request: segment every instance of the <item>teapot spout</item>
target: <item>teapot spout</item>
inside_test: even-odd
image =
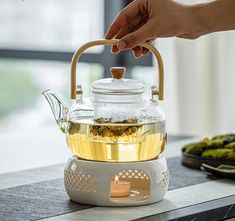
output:
[[[67,117],[69,110],[67,106],[60,100],[54,92],[49,89],[45,90],[41,93],[44,95],[48,102],[50,106],[53,113],[54,118],[56,121],[61,130],[61,131],[65,133],[68,127]]]

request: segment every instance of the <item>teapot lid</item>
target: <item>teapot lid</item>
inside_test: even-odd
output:
[[[91,88],[92,93],[104,94],[108,94],[112,95],[116,94],[117,95],[124,95],[141,94],[144,92],[144,88],[145,88],[144,84],[136,80],[123,78],[124,74],[126,70],[124,67],[111,67],[110,70],[113,78],[107,78],[96,81],[92,83]]]

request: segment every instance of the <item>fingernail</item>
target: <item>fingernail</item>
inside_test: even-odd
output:
[[[120,52],[118,51],[111,51],[112,54],[118,54]]]
[[[124,49],[126,46],[126,42],[124,41],[119,41],[117,45],[117,48],[120,50]]]
[[[135,59],[138,59],[139,57],[140,56],[136,56],[134,52],[132,50],[132,53]]]

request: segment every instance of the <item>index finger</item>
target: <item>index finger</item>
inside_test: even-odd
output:
[[[105,37],[106,39],[110,39],[114,37],[123,26],[127,25],[129,20],[133,19],[139,12],[138,5],[136,1],[134,1],[131,3],[120,12],[114,21],[110,26],[108,30],[105,35]]]

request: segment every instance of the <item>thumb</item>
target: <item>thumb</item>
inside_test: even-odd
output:
[[[138,45],[138,43],[143,42],[151,38],[151,33],[147,25],[145,25],[143,26],[137,30],[124,36],[125,37],[121,38],[117,44],[117,48],[120,50],[124,50],[131,49]]]

